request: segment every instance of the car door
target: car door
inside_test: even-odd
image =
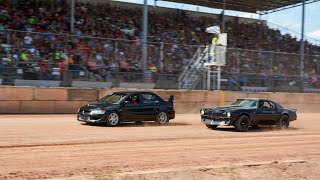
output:
[[[272,112],[272,114],[270,114],[271,118],[271,120],[276,121],[280,119],[281,115],[281,113],[277,105],[275,105],[277,104],[271,101],[268,101],[270,104],[271,105],[270,112]]]
[[[151,93],[142,93],[141,95],[142,105],[143,111],[144,109],[143,118],[146,120],[153,120],[157,117],[156,116],[160,109],[161,100],[155,95]]]
[[[274,103],[271,102],[266,100],[260,100],[259,102],[259,106],[257,110],[256,117],[257,121],[263,122],[266,121],[274,121],[275,119],[275,107]]]
[[[140,100],[140,95],[138,94],[133,94],[129,96],[124,100],[122,111],[122,118],[125,120],[131,121],[140,120],[142,119],[142,108]],[[137,97],[136,101],[135,99],[134,101],[133,97]]]

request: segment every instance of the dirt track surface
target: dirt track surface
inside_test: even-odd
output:
[[[141,125],[131,124],[125,124],[119,127],[112,127],[82,125],[75,120],[75,115],[0,115],[0,179],[98,179],[103,177],[109,179],[220,179],[320,179],[320,114],[298,114],[298,120],[292,123],[290,128],[284,131],[271,128],[262,128],[251,130],[245,133],[235,132],[233,128],[220,128],[212,131],[199,122],[199,115],[195,114],[179,115],[166,126],[156,126],[152,123],[145,123]]]

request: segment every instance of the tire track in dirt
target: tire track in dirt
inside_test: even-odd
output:
[[[78,142],[54,143],[50,143],[46,144],[45,143],[39,144],[28,144],[4,145],[0,145],[0,149],[11,148],[20,148],[37,147],[41,147],[62,146],[69,146],[84,145],[105,144],[115,143],[122,142],[130,143],[131,142],[151,142],[156,140],[159,141],[166,141],[187,140],[209,140],[230,139],[235,139],[250,138],[254,137],[255,138],[265,138],[265,140],[269,139],[274,138],[293,137],[291,138],[303,136],[306,137],[320,138],[320,134],[312,133],[293,133],[291,134],[283,134],[255,135],[249,136],[251,135],[239,136],[234,135],[228,136],[215,135],[213,136],[208,136],[202,137],[204,136],[196,137],[191,137],[185,136],[187,137],[167,138],[152,138],[148,139],[126,140],[114,140],[100,141],[96,141],[84,142],[86,141]]]

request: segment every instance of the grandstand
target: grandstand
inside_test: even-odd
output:
[[[221,16],[172,9],[158,8],[149,10],[148,48],[147,71],[143,73],[143,65],[141,60],[142,6],[138,5],[119,3],[107,1],[94,1],[90,3],[86,1],[77,1],[75,9],[75,32],[70,34],[70,5],[65,1],[55,1],[55,2],[40,0],[20,0],[16,5],[7,0],[0,4],[2,10],[0,16],[0,41],[1,47],[0,70],[0,82],[5,85],[19,85],[20,80],[44,80],[49,82],[43,85],[50,86],[50,81],[58,81],[61,86],[72,86],[72,81],[107,82],[110,87],[120,87],[125,83],[125,87],[130,87],[130,83],[135,87],[145,87],[144,83],[148,83],[150,87],[168,89],[178,88],[180,76],[194,60],[194,54],[210,41],[208,36],[204,31],[206,27],[221,23]],[[288,34],[284,35],[277,29],[270,29],[263,20],[257,20],[227,16],[226,21],[226,31],[228,35],[227,65],[223,69],[221,78],[225,80],[222,89],[247,91],[255,87],[252,91],[299,91],[300,71],[300,42]],[[315,93],[320,87],[320,47],[306,42],[305,46],[304,77],[304,85],[306,89],[312,89]],[[250,1],[228,1],[228,8],[235,10],[264,13],[279,10],[287,5],[293,6],[299,1],[280,1],[284,3],[256,3]],[[194,88],[203,89],[205,81],[204,73],[202,79]],[[200,4],[210,7],[221,7],[217,0],[209,4]],[[201,1],[174,1],[179,2],[186,2],[195,5]],[[102,7],[99,3],[103,3]]]

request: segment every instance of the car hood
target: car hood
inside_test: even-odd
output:
[[[222,112],[222,113],[227,111],[231,111],[235,110],[244,109],[244,107],[235,105],[230,105],[226,106],[222,106],[214,108],[207,108],[205,109],[210,109],[218,113],[218,112]]]
[[[116,108],[120,105],[118,104],[105,103],[99,102],[92,102],[94,103],[89,103],[86,105],[80,108],[84,110],[97,109],[104,109],[108,108],[109,109]]]

